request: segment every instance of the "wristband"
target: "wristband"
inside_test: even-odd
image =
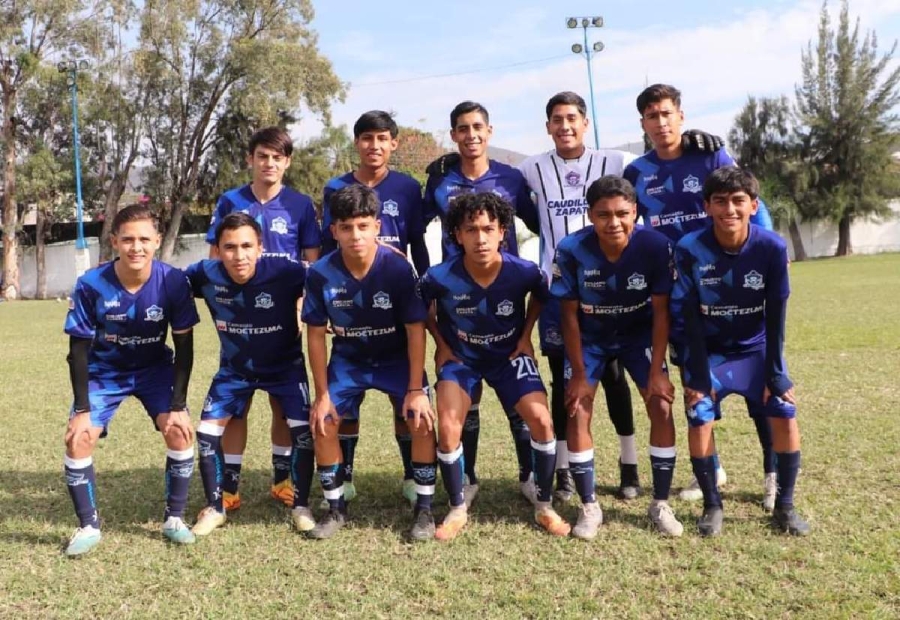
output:
[[[415,392],[424,392],[424,388],[420,387],[421,388],[412,388],[407,390],[407,394]]]

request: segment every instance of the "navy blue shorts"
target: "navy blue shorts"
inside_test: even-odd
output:
[[[545,302],[539,315],[538,328],[541,352],[546,355],[557,353],[563,353],[564,347],[561,324],[561,304],[559,299],[552,297]]]
[[[461,362],[449,361],[438,370],[437,381],[451,381],[458,384],[471,399],[476,385],[483,379],[494,389],[504,410],[511,411],[523,396],[536,392],[546,393],[536,362],[531,356],[521,355],[513,359],[488,367],[475,367]]]
[[[171,363],[147,368],[128,371],[90,373],[88,383],[91,426],[104,428],[104,437],[107,428],[121,403],[129,396],[134,396],[140,401],[146,412],[154,421],[159,414],[169,412],[173,392],[174,368]],[[74,403],[70,411],[70,417],[74,415]]]
[[[625,367],[635,384],[641,389],[645,389],[648,385],[651,366],[651,358],[652,352],[650,347],[637,345],[613,351],[595,350],[583,347],[582,351],[588,383],[595,387],[600,380],[608,364],[612,361],[617,360]],[[571,376],[571,367],[566,359],[565,376],[568,380]],[[667,370],[664,365],[663,370]]]
[[[218,420],[230,417],[241,418],[247,409],[247,405],[256,390],[265,391],[279,402],[286,419],[301,422],[308,422],[310,404],[308,383],[305,366],[301,364],[281,373],[251,378],[247,378],[227,368],[220,368],[213,379],[201,413],[201,420]]]
[[[376,390],[385,394],[390,398],[396,417],[403,419],[399,411],[408,390],[409,374],[409,363],[407,358],[382,363],[365,365],[333,355],[328,364],[328,389],[331,400],[342,419],[359,420],[360,407],[367,390]],[[427,378],[423,374],[423,385],[426,395],[430,395]]]

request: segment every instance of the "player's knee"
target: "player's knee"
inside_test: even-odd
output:
[[[73,458],[86,458],[92,455],[97,439],[89,433],[81,433],[65,440],[66,454]]]
[[[670,403],[664,399],[657,396],[651,396],[647,402],[647,412],[651,422],[658,423],[668,423],[672,422],[672,408]]]
[[[189,433],[180,427],[172,426],[163,435],[167,448],[173,450],[182,451],[191,448],[193,444],[192,438]]]

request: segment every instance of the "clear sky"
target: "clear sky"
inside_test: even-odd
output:
[[[585,58],[570,52],[571,43],[582,42],[583,31],[566,29],[565,17],[602,15],[606,25],[588,30],[589,44],[601,40],[606,48],[593,59],[594,87],[601,147],[639,140],[638,115],[633,101],[647,81],[671,83],[682,90],[687,127],[698,127],[724,136],[748,95],[791,95],[800,77],[800,50],[815,36],[821,2],[814,0],[734,0],[726,3],[707,0],[646,0],[638,2],[495,0],[435,2],[424,0],[363,1],[359,0],[316,0],[313,27],[318,33],[320,50],[333,62],[337,75],[349,85],[347,102],[333,106],[334,123],[351,125],[362,112],[371,109],[393,110],[399,123],[427,130],[448,143],[449,112],[455,104],[466,99],[478,100],[489,109],[494,130],[493,145],[529,154],[549,149],[552,144],[544,129],[544,104],[553,93],[573,89],[590,102]],[[874,28],[884,51],[900,36],[900,0],[851,0],[851,16],[860,18],[863,31]],[[319,134],[320,124],[311,117],[305,117],[297,134],[303,139]],[[829,2],[833,24],[838,19],[839,3]]]

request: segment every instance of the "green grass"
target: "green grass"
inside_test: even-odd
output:
[[[364,408],[356,481],[361,496],[352,508],[350,525],[330,542],[307,541],[290,530],[286,510],[268,499],[269,448],[266,398],[256,398],[242,486],[244,506],[223,529],[188,549],[166,545],[158,530],[162,509],[164,447],[136,402],[126,402],[95,454],[104,541],[90,556],[72,562],[60,553],[76,522],[62,478],[62,438],[70,396],[62,324],[66,309],[62,302],[0,303],[2,438],[0,445],[0,618],[99,617],[347,617],[392,618],[435,616],[460,617],[900,617],[900,449],[900,383],[900,254],[793,264],[787,357],[798,392],[804,447],[797,503],[816,529],[808,539],[790,539],[773,532],[761,508],[761,458],[752,425],[736,398],[726,402],[726,418],[716,433],[728,476],[725,535],[715,540],[700,540],[692,525],[701,508],[676,500],[672,503],[687,529],[681,540],[661,540],[645,519],[647,498],[624,504],[609,494],[616,481],[617,440],[599,404],[595,424],[599,496],[607,521],[596,541],[552,540],[529,525],[530,509],[517,492],[514,455],[506,421],[493,398],[485,400],[479,461],[482,490],[465,533],[454,543],[411,546],[402,540],[410,516],[400,497],[400,467],[385,398],[369,397]],[[216,339],[206,313],[200,326],[190,403],[198,409],[218,360]],[[690,478],[683,424],[679,415],[677,486]],[[193,516],[202,504],[199,477],[192,482],[189,511]],[[647,421],[638,415],[638,434],[644,453]],[[642,455],[640,473],[649,487],[649,465]],[[574,505],[562,510],[573,519]]]

